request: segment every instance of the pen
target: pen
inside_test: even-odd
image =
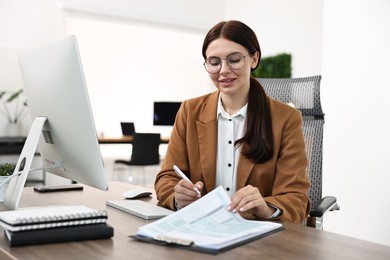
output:
[[[188,177],[177,167],[179,166],[174,165],[173,168],[176,173],[182,178],[190,182],[191,183],[192,183]],[[196,185],[194,189],[196,191],[198,195],[202,195],[201,194],[198,188],[197,187]]]

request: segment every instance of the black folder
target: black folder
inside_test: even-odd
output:
[[[65,227],[55,228],[50,228],[34,230],[22,231],[16,231],[14,232],[6,230],[4,231],[6,240],[10,246],[17,246],[32,245],[50,243],[66,242],[86,240],[105,239],[112,237],[114,232],[112,227],[106,223],[101,224],[95,224],[76,226]]]
[[[166,246],[170,246],[183,249],[205,253],[210,254],[218,254],[234,248],[245,244],[250,242],[283,230],[285,230],[283,226],[268,232],[256,235],[257,236],[250,237],[244,240],[222,248],[220,249],[212,249],[204,247],[198,246],[194,243],[190,241],[184,241],[182,240],[176,241],[170,237],[166,240],[160,238],[156,239],[140,235],[131,235],[130,237],[136,240],[143,242],[156,244]]]

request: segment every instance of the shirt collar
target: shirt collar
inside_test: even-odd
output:
[[[247,102],[238,112],[231,116],[227,113],[223,107],[221,97],[221,95],[219,95],[217,109],[217,118],[219,118],[221,116],[228,119],[242,115],[245,119],[246,118],[247,112],[247,104],[248,106]]]

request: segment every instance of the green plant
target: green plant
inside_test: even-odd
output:
[[[15,167],[15,165],[7,163],[3,164],[1,164],[0,167],[0,176],[9,176],[13,174]]]
[[[2,106],[0,107],[0,111],[6,118],[9,124],[15,124],[19,123],[25,114],[25,112],[27,105],[27,101],[21,102],[17,102],[21,96],[22,92],[23,94],[23,88],[15,92],[3,91],[0,92],[0,98]]]
[[[265,57],[261,59],[260,64],[252,73],[252,76],[256,78],[290,78],[292,73],[290,72],[292,71],[291,64],[291,54],[284,53],[273,56]]]

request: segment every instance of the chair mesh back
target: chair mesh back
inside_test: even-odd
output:
[[[267,94],[271,97],[284,103],[291,103],[302,112],[303,120],[303,131],[305,140],[307,157],[308,159],[308,167],[307,171],[311,181],[311,185],[308,196],[313,204],[320,200],[322,196],[322,168],[323,138],[324,114],[321,107],[320,94],[320,87],[321,75],[317,76],[302,78],[264,78],[258,79]]]
[[[310,177],[311,185],[308,196],[313,204],[317,203],[322,197],[322,161],[323,133],[323,129],[324,119],[304,119],[303,124],[303,129],[306,147],[306,151],[308,160],[308,167],[307,171]]]

